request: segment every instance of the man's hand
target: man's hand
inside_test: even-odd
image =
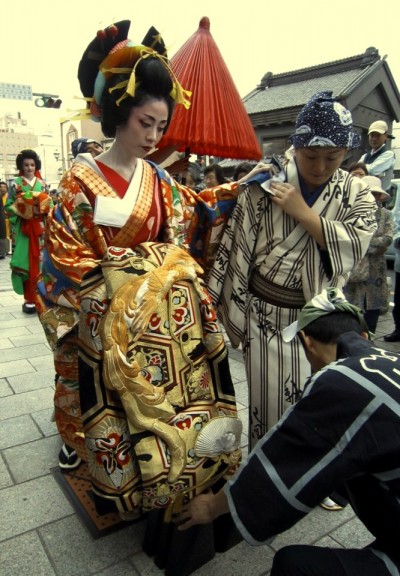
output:
[[[182,511],[176,519],[176,522],[180,524],[178,528],[180,530],[186,530],[194,525],[203,524],[209,524],[219,516],[229,511],[227,500],[223,490],[221,490],[216,494],[210,492],[199,495],[183,507]]]

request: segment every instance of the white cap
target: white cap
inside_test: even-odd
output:
[[[388,137],[394,139],[394,137],[389,134],[388,131],[388,126],[386,122],[381,120],[379,120],[374,122],[369,126],[368,133],[369,134],[376,132],[380,134],[387,134]]]

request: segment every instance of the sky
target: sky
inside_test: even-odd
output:
[[[254,0],[238,3],[228,0],[206,0],[196,3],[179,0],[154,0],[143,2],[128,0],[52,0],[21,0],[7,3],[0,41],[2,82],[30,84],[35,92],[60,94],[64,110],[83,107],[81,102],[72,98],[81,96],[77,79],[78,63],[83,52],[98,30],[122,19],[131,19],[130,39],[140,42],[150,26],[154,26],[162,33],[170,58],[197,29],[201,18],[208,15],[211,23],[210,30],[242,98],[256,87],[267,71],[277,74],[361,54],[370,46],[376,47],[381,56],[387,55],[387,61],[397,84],[400,89],[400,39],[398,31],[400,16],[400,0],[385,0],[378,15],[365,0],[337,0],[329,2],[325,0],[287,0],[283,2]],[[41,114],[56,112],[40,110]]]

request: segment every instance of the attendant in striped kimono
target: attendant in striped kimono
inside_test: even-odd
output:
[[[277,422],[287,407],[298,399],[301,385],[310,374],[310,369],[298,338],[289,343],[283,341],[281,331],[295,320],[304,303],[329,286],[343,288],[350,272],[365,254],[376,227],[376,205],[367,185],[340,168],[348,150],[358,145],[358,137],[353,131],[351,114],[326,91],[313,96],[299,114],[284,177],[266,186],[257,183],[249,184],[239,196],[237,204],[224,233],[210,277],[208,286],[233,346],[242,345],[249,387],[249,444],[251,448]]]

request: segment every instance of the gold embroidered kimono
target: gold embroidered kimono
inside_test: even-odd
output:
[[[117,392],[113,389],[113,370],[103,379],[103,347],[106,336],[102,329],[110,315],[110,300],[123,282],[131,282],[122,304],[128,306],[130,294],[139,289],[144,271],[149,274],[164,262],[159,253],[169,255],[168,243],[183,248],[188,259],[187,270],[196,265],[198,274],[202,270],[189,255],[188,250],[205,267],[215,251],[219,236],[236,201],[236,185],[226,185],[196,194],[178,184],[164,171],[145,161],[139,161],[133,178],[122,199],[106,180],[90,155],[82,154],[60,182],[60,201],[47,220],[46,248],[41,279],[38,285],[40,319],[54,352],[57,381],[55,396],[55,413],[57,425],[64,442],[73,447],[84,460],[88,460],[95,493],[103,499],[112,500],[120,512],[140,512],[141,508],[164,507],[175,499],[170,488],[187,493],[200,480],[196,475],[202,461],[193,457],[187,465],[193,469],[179,485],[171,484],[170,467],[177,471],[179,458],[172,449],[174,442],[165,445],[143,428],[136,419],[133,426],[127,420],[125,399],[129,396],[127,382],[122,377]],[[126,363],[138,360],[140,368],[136,389],[144,391],[132,400],[143,409],[157,395],[162,416],[177,429],[190,425],[198,431],[211,418],[229,416],[228,424],[237,420],[233,388],[230,378],[225,346],[204,288],[194,289],[186,283],[199,281],[191,278],[183,278],[184,286],[170,285],[176,295],[172,302],[186,302],[175,309],[174,319],[193,318],[182,333],[192,339],[201,339],[204,344],[184,352],[182,358],[189,358],[190,371],[200,370],[197,383],[185,401],[171,391],[178,382],[178,377],[170,379],[164,399],[155,386],[166,361],[153,351],[148,341],[162,336],[148,336],[145,344],[135,348],[132,337],[123,339],[124,361],[117,367],[122,375]],[[154,331],[162,318],[160,302],[153,302],[155,316],[150,316],[149,331]],[[150,450],[152,463],[156,461],[155,453],[160,454],[158,476],[144,464],[149,457]],[[116,340],[125,328],[126,313],[122,310],[120,323],[110,341]],[[230,462],[221,462],[213,470],[215,478],[229,468]],[[141,454],[140,467],[132,454],[131,435],[135,435],[136,451]],[[161,439],[169,439],[173,433],[165,435],[165,427],[156,425]],[[203,335],[191,332],[193,324],[203,324]],[[194,403],[200,405],[196,416],[189,407]],[[182,376],[182,386],[194,381]],[[193,447],[197,433],[185,445]],[[169,261],[180,260],[175,252]],[[209,361],[210,370],[202,365]],[[142,250],[134,251],[138,243]],[[214,334],[210,340],[206,333]]]

